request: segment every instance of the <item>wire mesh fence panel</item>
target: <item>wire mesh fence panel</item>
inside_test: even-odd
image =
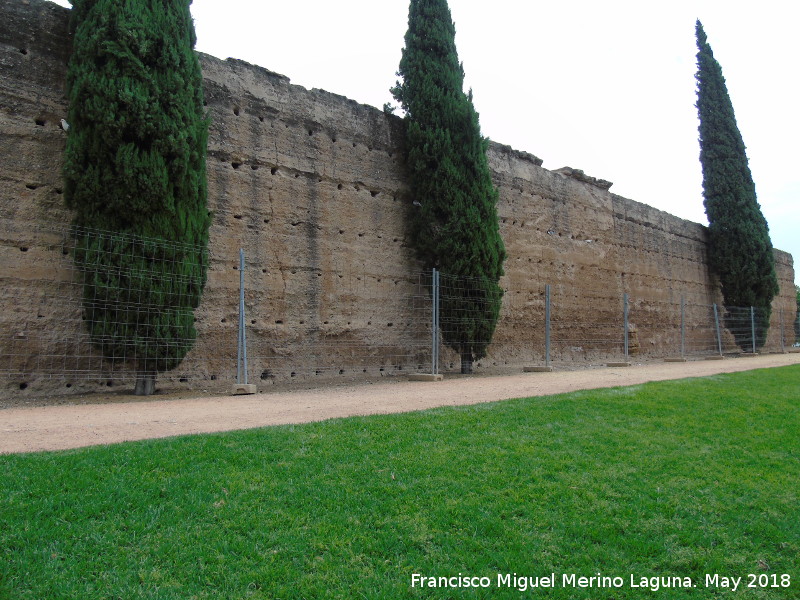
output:
[[[669,302],[631,297],[629,301],[628,332],[628,355],[631,360],[642,357],[655,358],[673,357],[682,355],[682,331],[681,327],[682,309],[681,303]]]
[[[441,272],[439,282],[439,318],[440,336],[439,355],[442,368],[446,370],[458,370],[464,373],[472,373],[474,363],[486,357],[500,318],[504,292],[499,285],[485,278],[455,276]]]
[[[295,380],[319,380],[345,376],[382,376],[430,370],[431,352],[431,273],[420,273],[410,277],[388,277],[357,270],[335,272],[288,270],[282,274],[282,289],[268,290],[261,302],[249,289],[265,289],[257,279],[262,269],[254,269],[245,293],[248,316],[247,326],[249,381],[274,383]]]
[[[151,373],[178,368],[174,375],[179,378],[182,370],[190,369],[191,359],[183,360],[196,341],[193,312],[203,286],[203,265],[207,260],[205,249],[166,241],[72,226],[61,232],[46,230],[28,231],[25,236],[32,246],[21,246],[22,255],[10,256],[15,247],[6,243],[2,247],[3,259],[0,265],[4,302],[12,308],[0,314],[0,374],[23,380],[32,377],[74,380],[130,380],[143,371]]]
[[[624,300],[622,296],[615,297],[599,294],[593,298],[584,298],[579,302],[576,294],[567,294],[557,286],[554,291],[551,302],[551,353],[554,361],[573,361],[578,360],[589,361],[625,357],[625,335]],[[590,309],[580,308],[589,306],[593,307]]]
[[[684,347],[686,356],[704,356],[719,355],[721,351],[720,347],[721,333],[718,308],[713,305],[699,304],[686,304],[684,311]]]

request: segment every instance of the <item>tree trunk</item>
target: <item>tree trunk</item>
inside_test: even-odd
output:
[[[462,352],[461,355],[461,374],[472,374],[473,357],[471,352]]]
[[[145,396],[152,395],[155,391],[156,373],[147,371],[139,371],[136,375],[136,380],[134,394],[138,396]]]

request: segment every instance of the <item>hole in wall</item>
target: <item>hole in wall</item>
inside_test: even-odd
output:
[[[20,247],[20,251],[22,252],[26,252],[30,249],[29,248],[25,246],[21,246],[23,247]]]
[[[37,126],[44,126],[46,125],[46,121],[43,119],[37,119],[36,118],[35,123]]]
[[[276,175],[278,171],[278,169],[277,167],[273,167],[272,169],[271,167],[271,175]]]
[[[255,171],[259,170],[259,166],[257,165],[251,165],[251,170]]]
[[[309,129],[308,131],[308,135],[311,136],[313,136],[313,130]]]
[[[376,191],[371,191],[371,196],[374,198],[378,196],[380,192]]]
[[[264,117],[262,116],[260,116],[258,117],[259,121],[263,123],[264,121]]]
[[[240,219],[238,220],[242,219],[242,215],[237,215],[239,214],[235,215],[234,214],[234,219]]]
[[[239,168],[242,164],[243,163],[237,162],[232,162],[231,165],[235,170]]]
[[[239,106],[235,106],[234,105],[233,110],[234,115],[239,116],[240,114],[240,108]]]
[[[26,55],[28,54],[28,50],[24,48],[20,48],[18,52],[24,55]]]
[[[72,383],[67,383],[65,387],[67,388],[71,388],[72,387]]]
[[[108,382],[107,380],[106,386],[108,387],[112,387],[113,385],[113,381],[109,380]]]
[[[340,190],[344,187],[343,186],[341,183],[337,185],[337,189]]]
[[[27,389],[29,383],[23,382],[19,384],[19,388],[20,390],[24,390]]]
[[[296,173],[294,177],[297,178],[299,178],[300,174],[298,173]]]
[[[226,318],[222,318],[220,322],[222,323],[226,323]]]
[[[63,194],[63,189],[61,188],[55,188],[55,190],[54,190],[56,194],[61,195]]]
[[[180,377],[182,378],[179,378],[179,382],[182,383],[186,383],[188,382],[188,378],[184,377]]]

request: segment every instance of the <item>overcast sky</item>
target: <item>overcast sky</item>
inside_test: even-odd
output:
[[[614,183],[610,191],[705,225],[695,103],[695,20],[700,19],[723,70],[750,161],[760,204],[768,221],[774,245],[795,255],[796,281],[800,282],[800,219],[797,208],[800,191],[800,82],[797,75],[800,56],[800,3],[795,0],[709,0],[654,2],[639,0],[573,0],[569,2],[518,0],[449,0],[456,31],[456,42],[485,136],[539,156],[549,170],[569,166]],[[407,26],[408,0],[295,0],[286,3],[261,0],[194,0],[192,8],[198,38],[197,49],[220,58],[236,57],[288,76],[294,84],[324,89],[379,108],[390,100]]]

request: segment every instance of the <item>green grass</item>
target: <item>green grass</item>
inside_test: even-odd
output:
[[[60,599],[207,598],[800,598],[800,367],[792,367],[389,416],[342,419],[313,424],[141,442],[63,452],[0,457],[0,598]],[[705,573],[745,577],[748,573],[791,575],[791,587],[729,591],[705,587]],[[490,589],[411,589],[412,572],[432,576],[489,576]],[[495,586],[498,572],[541,577],[555,572],[558,587],[525,592]],[[630,588],[630,575],[692,577],[697,588],[650,591]],[[562,573],[589,577],[598,573],[625,578],[621,589],[562,588]]]

